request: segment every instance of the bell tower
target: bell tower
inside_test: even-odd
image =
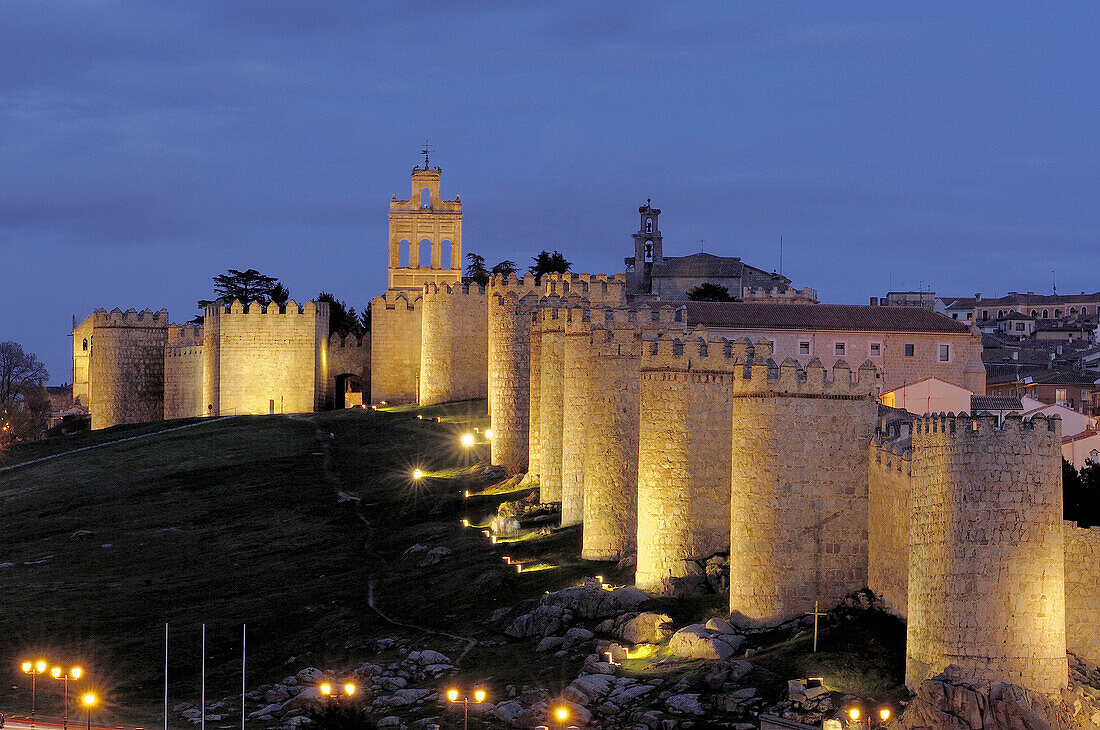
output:
[[[651,206],[651,200],[647,199],[646,204],[639,207],[640,225],[638,232],[634,233],[635,257],[626,259],[628,284],[628,293],[635,295],[652,294],[652,270],[655,265],[660,265],[663,261],[662,237],[659,228],[658,222],[661,211]]]
[[[425,283],[449,284],[462,281],[462,206],[458,196],[453,200],[443,200],[441,194],[441,167],[429,165],[427,144],[422,151],[425,158],[423,166],[414,166],[411,177],[411,194],[409,200],[399,200],[395,194],[390,203],[389,230],[388,289],[393,290],[420,290]]]

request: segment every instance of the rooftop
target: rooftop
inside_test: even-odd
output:
[[[990,411],[1022,410],[1023,406],[1019,396],[975,395],[971,395],[970,404],[971,412]]]
[[[878,332],[940,333],[962,335],[969,334],[970,328],[965,324],[920,307],[885,307],[861,305],[795,304],[752,302],[707,302],[687,301],[686,306],[687,324],[729,329],[812,330]]]

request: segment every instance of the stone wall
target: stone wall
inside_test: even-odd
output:
[[[167,343],[164,354],[164,419],[199,417],[203,415],[203,327],[199,325],[171,325],[168,331]]]
[[[204,398],[211,397],[203,404],[209,415],[233,415],[312,412],[322,408],[327,377],[328,303],[308,302],[301,306],[290,299],[283,310],[273,304],[265,308],[255,301],[247,307],[235,300],[229,307],[207,306],[204,330]],[[205,383],[216,377],[216,387],[208,390]],[[213,366],[214,373],[206,373],[206,364]]]
[[[562,495],[562,451],[564,360],[564,335],[565,309],[560,300],[545,300],[538,313],[538,322],[540,329],[540,404],[539,408],[540,456],[539,474],[540,482],[540,500],[545,503],[561,501]]]
[[[563,337],[562,371],[561,500],[562,504],[561,523],[562,527],[582,523],[584,511],[584,485],[586,442],[588,418],[590,361],[589,354],[592,310],[582,305],[570,307],[565,310],[565,329]],[[603,310],[596,310],[598,317]]]
[[[1095,663],[1100,663],[1100,527],[1080,528],[1071,522],[1064,522],[1065,556],[1066,637],[1068,650],[1079,657]]]
[[[909,515],[912,474],[912,453],[909,443],[910,434],[907,427],[904,433],[892,432],[875,439],[869,448],[868,507],[868,586],[884,603],[888,610],[903,618],[907,615],[909,556]]]
[[[532,277],[516,277],[496,276],[490,282],[488,300],[488,357],[490,422],[493,435],[491,446],[491,463],[505,467],[510,473],[522,473],[527,470],[528,462],[530,347],[531,315],[538,303],[537,286]]]
[[[162,420],[164,413],[164,365],[169,323],[167,311],[163,309],[155,313],[150,310],[122,312],[116,308],[110,312],[100,309],[93,312],[92,335],[90,345],[89,370],[91,425],[94,430],[121,424]]]
[[[541,482],[540,470],[541,466],[541,361],[542,331],[538,311],[531,311],[531,330],[529,352],[529,407],[528,430],[528,477]]]
[[[734,362],[720,340],[708,344],[705,329],[681,339],[663,335],[643,350],[640,377],[640,411],[638,488],[638,550],[636,582],[640,589],[669,594],[675,587],[676,579],[700,572],[695,562],[730,547],[731,379]]]
[[[596,316],[589,342],[589,390],[586,449],[584,474],[582,558],[590,560],[617,560],[637,550],[638,515],[637,509],[641,355],[644,335],[655,337],[663,330],[682,332],[682,311],[666,305],[658,308],[630,310],[623,308],[602,310],[603,317]]]
[[[942,415],[915,419],[913,437],[913,487],[911,491],[910,552],[906,682],[911,689],[954,663],[968,681],[1006,681],[1045,693],[1054,693],[1067,684],[1065,563],[1059,419],[1039,415],[1027,422],[1010,414],[999,431],[995,416],[957,417]]]
[[[352,335],[344,336],[334,332],[328,337],[328,382],[325,389],[327,406],[335,408],[345,407],[343,394],[337,391],[338,379],[345,374],[358,377],[363,399],[369,400],[371,379],[371,341],[369,332],[360,338]]]
[[[817,601],[826,606],[837,605],[845,595],[867,584],[868,445],[876,423],[875,369],[869,362],[860,367],[855,383],[850,368],[842,360],[833,366],[830,379],[820,361],[810,361],[804,369],[790,357],[776,368],[767,341],[758,341],[753,348],[751,369],[740,368],[733,379],[730,535],[730,609],[734,618],[744,624],[772,624],[804,613]],[[750,346],[746,340],[730,343],[736,357]]]
[[[420,405],[430,405],[461,400],[487,397],[487,320],[488,316],[486,290],[476,285],[440,285],[429,283],[424,286],[421,308]]]
[[[73,367],[72,376],[73,388],[72,393],[74,402],[86,407],[90,405],[90,358],[94,327],[94,315],[90,315],[78,324],[74,324],[72,341],[73,353]]]
[[[421,295],[414,293],[387,291],[384,295],[373,300],[371,306],[371,335],[370,360],[371,364],[370,399],[373,403],[386,402],[392,404],[417,402],[419,391],[421,346]]]

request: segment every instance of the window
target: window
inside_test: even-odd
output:
[[[799,342],[799,355],[810,355],[810,342]]]
[[[1022,322],[1018,322],[1016,323],[1015,324],[1015,330],[1017,331],[1021,331],[1021,332],[1025,330],[1025,324]]]
[[[426,187],[422,189],[422,197],[421,206],[423,209],[427,209],[431,207],[431,196],[429,188]]]
[[[1062,403],[1066,402],[1067,398],[1067,392],[1065,388],[1061,388],[1056,389],[1055,400],[1058,403]]]
[[[644,262],[648,263],[652,263],[654,259],[653,256],[653,247],[652,242],[646,242],[644,246]]]
[[[904,349],[904,357],[913,357],[915,348],[914,344],[905,344]]]
[[[875,357],[879,357],[881,354],[881,347],[880,343],[870,343],[870,356]]]
[[[988,320],[989,316],[989,314],[988,310],[983,310],[982,313],[982,320]]]
[[[653,232],[652,227],[652,218],[647,218],[645,222],[645,232],[648,234]]]
[[[952,316],[953,319],[957,320],[958,318],[958,313],[953,313]]]
[[[841,342],[835,343],[835,353],[837,356],[841,356],[845,355],[845,343]]]
[[[973,313],[971,312],[967,312],[967,318],[968,320],[972,320],[973,318]]]
[[[1048,315],[1048,311],[1050,310],[1044,309],[1042,313],[1043,318],[1045,319],[1049,318]]]
[[[1094,464],[1100,463],[1100,450],[1094,449],[1090,451],[1089,460]]]
[[[82,342],[82,350],[84,351],[88,351],[88,345],[89,347],[88,339],[84,338]]]
[[[942,344],[939,347],[939,362],[948,362],[950,358],[950,346]]]

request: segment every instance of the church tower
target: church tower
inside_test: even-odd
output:
[[[424,148],[425,165],[413,167],[411,196],[408,200],[399,200],[395,194],[390,202],[388,282],[388,290],[421,290],[425,283],[448,284],[462,281],[462,215],[461,202],[457,196],[452,202],[441,198],[441,168],[429,166],[427,147]]]
[[[635,246],[635,257],[626,259],[628,284],[628,293],[634,295],[652,294],[652,272],[654,265],[660,265],[663,261],[662,238],[659,228],[658,221],[661,210],[651,207],[651,200],[647,199],[646,204],[639,207],[640,227],[637,233],[633,234]]]

